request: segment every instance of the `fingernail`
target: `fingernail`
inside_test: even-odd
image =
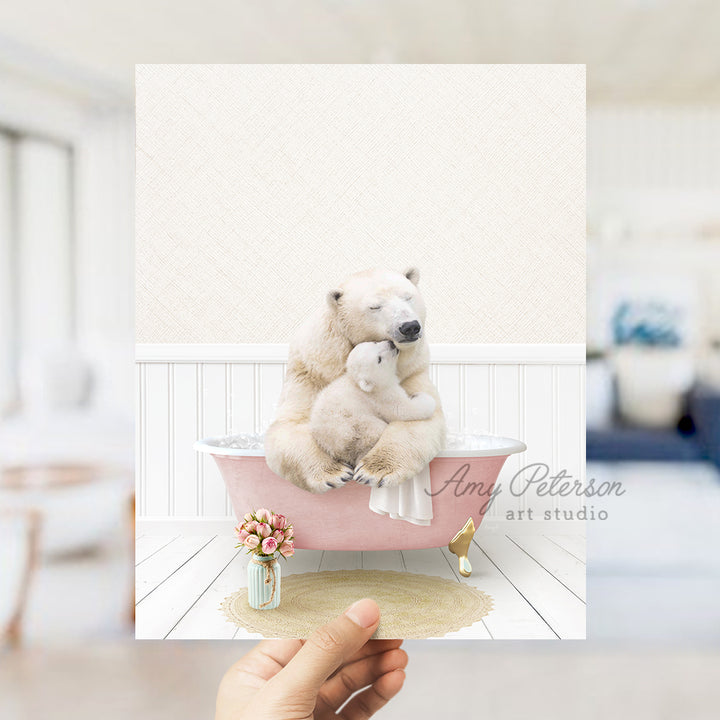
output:
[[[357,601],[346,610],[345,615],[360,627],[367,629],[376,623],[379,618],[379,609],[375,601],[366,598]]]

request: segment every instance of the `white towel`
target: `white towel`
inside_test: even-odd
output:
[[[433,517],[432,502],[432,497],[428,494],[431,490],[429,465],[425,465],[418,475],[394,487],[373,487],[370,494],[369,507],[375,513],[388,515],[393,519],[401,519],[416,525],[429,526]]]

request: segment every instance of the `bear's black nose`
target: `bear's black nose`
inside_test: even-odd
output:
[[[416,321],[412,321],[403,323],[399,326],[399,330],[402,335],[407,338],[415,338],[419,334],[421,327],[420,323]]]

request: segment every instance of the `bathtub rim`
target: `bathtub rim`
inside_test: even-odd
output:
[[[476,435],[476,437],[488,437],[496,441],[502,441],[502,446],[482,449],[456,449],[444,450],[437,454],[435,458],[467,458],[507,456],[525,451],[527,447],[525,443],[519,440],[503,436]],[[228,436],[215,436],[198,440],[192,445],[195,451],[206,454],[230,457],[265,457],[265,449],[257,450],[223,447],[212,444]]]

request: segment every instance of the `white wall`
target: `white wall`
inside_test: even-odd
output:
[[[233,433],[265,431],[273,416],[284,375],[285,346],[139,345],[137,353],[137,400],[136,439],[138,523],[147,532],[189,532],[232,527],[232,512],[224,486],[211,457],[193,452],[192,445],[196,439]],[[501,476],[505,482],[526,463],[541,462],[584,479],[585,434],[584,425],[584,345],[484,345],[432,346],[433,365],[430,371],[441,395],[450,431],[501,434],[521,439],[529,446],[527,452],[509,457]],[[486,518],[488,526],[505,518],[506,511],[532,507],[539,513],[547,509],[577,509],[581,504],[578,498],[514,498],[506,491],[494,505]]]
[[[678,203],[656,208],[660,215],[644,215],[647,208],[636,202],[637,196],[632,193],[692,192],[697,195],[720,188],[720,107],[697,105],[596,105],[588,107],[588,181],[590,210],[594,212],[625,199],[625,205],[619,208],[632,219],[639,218],[654,222],[681,217],[695,224],[706,219],[697,212],[698,204],[688,207]],[[720,209],[708,203],[707,208],[717,221]]]
[[[585,333],[585,95],[584,66],[554,65],[140,65],[137,74],[137,341],[144,343],[288,342],[309,309],[323,304],[326,293],[350,273],[375,266],[421,268],[421,286],[428,310],[428,338],[444,343],[583,342]]]

